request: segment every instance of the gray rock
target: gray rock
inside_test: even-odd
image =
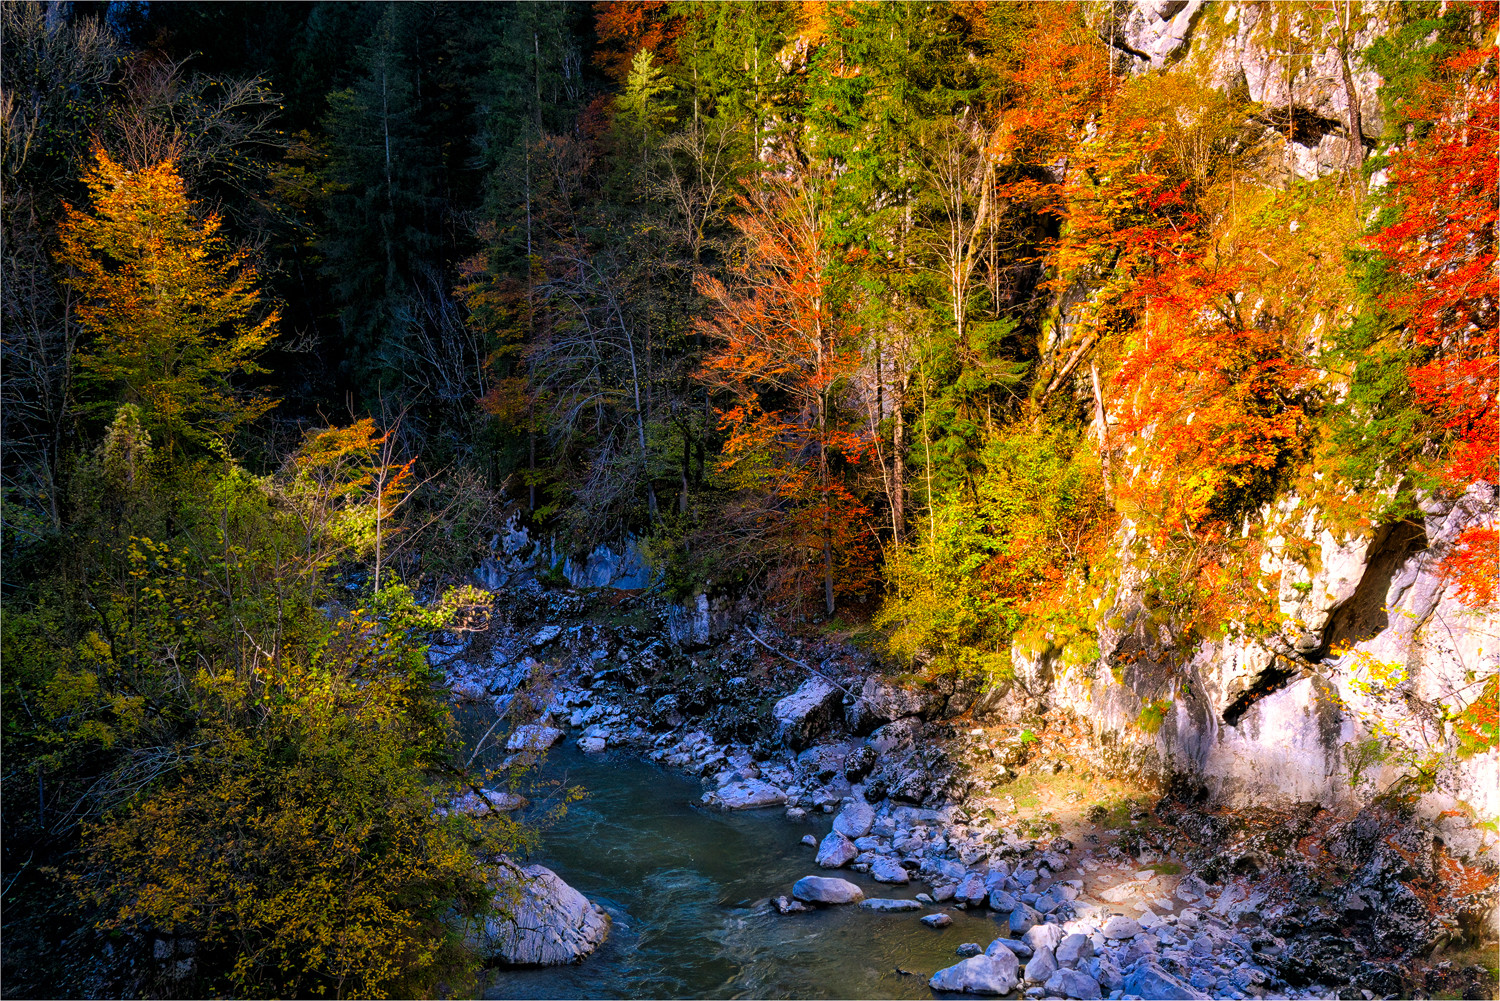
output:
[[[1012,934],[1021,935],[1028,931],[1038,922],[1040,915],[1033,909],[1026,905],[1021,904],[1011,911],[1009,917],[1009,926]]]
[[[534,724],[517,727],[507,740],[506,749],[513,752],[524,751],[538,752],[549,748],[563,736],[563,731],[556,728]]]
[[[936,913],[926,915],[920,919],[921,923],[931,928],[940,929],[948,926],[952,924],[953,920],[949,914],[943,913]]]
[[[547,625],[540,628],[532,637],[530,643],[533,648],[541,648],[552,642],[561,634],[562,630],[559,625]]]
[[[496,895],[497,916],[487,919],[480,935],[482,949],[492,959],[509,965],[526,966],[547,966],[576,962],[593,951],[608,936],[609,915],[548,869],[539,865],[510,870],[511,885],[502,887]]]
[[[778,912],[783,915],[806,912],[810,909],[802,902],[782,896],[778,896],[772,901]]]
[[[918,892],[915,897],[921,903],[930,905],[934,903],[934,899],[928,894]]]
[[[748,779],[742,782],[732,782],[716,791],[705,794],[703,798],[704,802],[727,810],[750,809],[785,805],[787,798],[786,793],[780,788],[758,779]]]
[[[834,819],[833,830],[851,839],[860,839],[868,834],[873,824],[875,815],[874,809],[866,802],[856,799],[847,804]]]
[[[776,724],[776,739],[790,748],[799,750],[808,746],[814,738],[825,731],[842,710],[842,697],[840,691],[831,683],[819,677],[812,677],[803,682],[796,691],[778,701],[772,711]]]
[[[956,948],[955,952],[959,957],[967,958],[983,954],[984,951],[978,943],[962,943]]]
[[[1093,978],[1081,972],[1070,969],[1059,969],[1048,978],[1044,985],[1049,994],[1059,994],[1064,997],[1084,1001],[1096,1001],[1102,997],[1099,983]]]
[[[859,695],[849,710],[849,723],[855,733],[868,733],[882,724],[905,717],[925,715],[941,703],[941,696],[934,692],[906,688],[877,677],[869,677],[864,682]]]
[[[1009,913],[1020,906],[1020,902],[1006,890],[997,887],[991,890],[988,900],[989,906],[992,910],[1002,913]]]
[[[506,791],[498,790],[480,789],[467,792],[453,800],[447,809],[440,808],[435,812],[445,816],[451,811],[472,816],[484,816],[492,812],[497,813],[509,812],[522,808],[528,804],[526,797]]]
[[[888,898],[869,898],[860,902],[858,906],[862,908],[878,912],[900,912],[920,910],[922,905],[915,900]]]
[[[959,902],[966,904],[983,902],[987,897],[982,874],[975,872],[970,872],[958,884],[955,890],[954,899]]]
[[[594,754],[601,753],[607,749],[607,739],[601,736],[586,736],[579,739],[576,743],[580,750],[586,753]]]
[[[814,876],[807,876],[798,880],[794,885],[792,893],[794,898],[809,903],[836,905],[854,903],[864,899],[863,891],[855,884],[839,878]]]
[[[1027,963],[1025,969],[1025,980],[1037,983],[1044,983],[1059,969],[1052,950],[1046,946],[1035,950],[1033,956]]]
[[[1021,959],[1029,959],[1033,954],[1033,950],[1030,945],[1021,940],[1007,939],[997,939],[992,941],[986,951],[990,955],[995,956],[1000,951],[1005,951]]]
[[[801,843],[810,847],[816,848],[819,843],[818,839],[812,834],[805,834],[801,839]]]
[[[933,886],[933,896],[936,901],[941,902],[949,901],[953,899],[956,889],[956,884],[941,884]]]
[[[1066,936],[1056,948],[1055,957],[1060,964],[1066,966],[1073,966],[1082,961],[1093,957],[1094,951],[1092,942],[1087,936],[1080,933],[1074,933]]]
[[[808,812],[800,807],[794,807],[787,808],[785,815],[788,820],[794,822],[804,820]],[[810,835],[808,835],[803,837],[805,842],[816,846],[818,840]]]
[[[1209,997],[1184,983],[1164,970],[1161,966],[1153,962],[1146,962],[1137,965],[1134,970],[1124,977],[1123,988],[1124,993],[1162,1001],[1200,1001]]]
[[[905,884],[909,882],[909,872],[895,860],[888,858],[881,858],[871,863],[870,875],[878,882],[893,884]]]
[[[831,832],[821,841],[816,858],[816,864],[824,868],[839,868],[848,864],[858,855],[858,851],[850,840],[836,830]]]
[[[1064,938],[1066,934],[1062,927],[1056,924],[1046,923],[1037,923],[1023,935],[1023,939],[1035,950],[1045,948],[1055,950]]]
[[[1143,932],[1140,924],[1133,919],[1114,914],[1106,920],[1100,928],[1106,938],[1123,939],[1133,938]]]
[[[936,991],[997,995],[1006,994],[1013,990],[1017,984],[1014,957],[1008,967],[1003,958],[979,955],[939,971],[929,980],[929,986]]]

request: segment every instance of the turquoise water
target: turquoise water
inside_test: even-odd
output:
[[[566,740],[551,751],[542,775],[585,786],[590,797],[570,807],[566,821],[546,832],[542,850],[534,857],[609,911],[614,923],[608,941],[580,964],[559,968],[487,971],[479,994],[485,998],[932,998],[926,979],[938,969],[958,961],[954,949],[962,942],[989,943],[999,932],[992,919],[954,910],[954,925],[937,932],[920,924],[918,912],[883,915],[848,906],[782,917],[768,902],[806,874],[836,875],[813,865],[814,850],[799,842],[804,833],[822,837],[830,827],[829,817],[801,823],[787,822],[781,810],[722,813],[699,808],[700,783],[625,755],[586,756]],[[859,873],[836,873],[863,886],[867,896],[913,897],[922,886],[884,887]],[[898,975],[897,966],[916,975]]]

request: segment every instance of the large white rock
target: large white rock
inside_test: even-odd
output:
[[[545,866],[533,865],[522,868],[507,867],[508,884],[496,894],[496,904],[501,914],[486,920],[481,939],[486,954],[498,962],[519,966],[550,966],[576,962],[591,953],[608,936],[609,916]]]
[[[739,782],[731,782],[717,790],[705,794],[702,798],[705,803],[729,810],[761,808],[784,805],[787,799],[786,793],[778,787],[758,779],[747,779]]]
[[[952,966],[938,971],[929,981],[929,986],[936,991],[999,995],[1011,992],[1017,985],[1018,962],[1015,956],[1006,950],[1000,949],[993,956],[986,954],[972,957]]]
[[[507,751],[527,751],[538,752],[549,748],[563,736],[563,730],[534,723],[517,727],[506,742]]]
[[[849,839],[835,830],[826,835],[820,844],[815,862],[821,867],[828,868],[839,868],[851,862],[858,855],[858,851]]]
[[[846,880],[832,877],[807,876],[798,880],[794,885],[792,894],[795,899],[810,903],[827,904],[842,904],[857,903],[864,899],[863,891],[856,885]]]
[[[791,694],[781,699],[775,704],[773,715],[776,721],[776,738],[793,749],[804,749],[814,738],[826,730],[842,708],[842,696],[838,688],[823,678],[814,676],[806,680]]]
[[[855,839],[863,837],[869,833],[875,818],[875,812],[872,806],[862,800],[856,799],[844,806],[833,822],[833,829],[848,838]]]

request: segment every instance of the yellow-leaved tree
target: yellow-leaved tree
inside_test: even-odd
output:
[[[221,451],[236,429],[266,412],[275,402],[236,390],[233,378],[262,372],[254,358],[275,336],[278,312],[264,306],[248,251],[231,246],[216,214],[200,215],[172,160],[129,171],[96,146],[94,163],[84,178],[92,202],[88,212],[66,205],[57,258],[70,269],[69,283],[80,293],[79,316],[92,338],[78,357],[81,381],[94,387],[103,405],[122,400],[139,405],[145,424],[169,450],[195,444]]]

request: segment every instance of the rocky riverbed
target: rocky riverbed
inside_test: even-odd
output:
[[[1496,904],[1493,858],[1452,854],[1438,829],[1392,803],[1341,814],[1311,805],[1291,812],[1217,810],[1190,784],[1161,790],[1106,772],[1089,750],[1084,723],[1015,687],[998,694],[906,686],[887,678],[869,655],[850,645],[785,636],[748,617],[733,628],[682,629],[678,611],[623,592],[545,592],[534,586],[508,594],[510,621],[475,642],[433,648],[457,699],[489,705],[518,724],[501,740],[510,754],[535,754],[564,739],[590,754],[621,750],[700,778],[704,809],[783,811],[788,840],[803,840],[810,815],[833,817],[833,829],[807,846],[807,875],[773,900],[788,922],[815,908],[851,906],[939,926],[952,914],[990,916],[994,940],[965,943],[949,968],[919,971],[934,991],[1084,998],[1409,997],[1435,991],[1492,997],[1493,973],[1443,952],[1493,942]],[[904,892],[890,898],[872,897],[839,877],[844,870]]]

